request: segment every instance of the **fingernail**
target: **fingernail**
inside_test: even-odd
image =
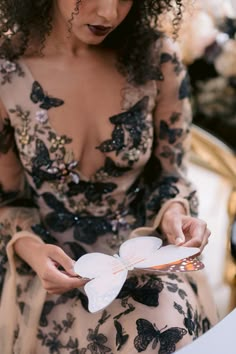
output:
[[[184,242],[184,238],[183,238],[180,236],[178,236],[177,238],[176,236],[175,243],[177,245]]]

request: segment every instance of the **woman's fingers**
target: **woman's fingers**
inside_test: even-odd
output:
[[[52,284],[51,282],[47,284],[46,283],[44,288],[45,288],[49,294],[61,294],[66,292],[67,291],[84,286],[88,281],[89,280],[78,279],[67,283],[67,287],[64,285],[66,285],[64,282],[60,287],[60,284]]]
[[[177,245],[182,245],[188,247],[197,247],[202,251],[208,242],[208,239],[211,233],[207,226],[206,222],[200,219],[189,216],[169,212],[165,218],[162,223],[162,230],[164,234],[167,238],[169,243]]]
[[[53,245],[45,245],[42,251],[43,255],[44,253],[45,260],[38,272],[40,278],[43,286],[47,291],[49,293],[62,293],[68,291],[72,289],[81,287],[85,285],[88,281],[88,279],[81,278],[75,273],[73,268],[74,262],[60,247]]]
[[[180,216],[173,213],[172,217],[170,219],[166,219],[164,223],[163,224],[163,230],[167,238],[169,243],[179,245],[183,244],[185,241],[185,236],[182,230],[182,222]]]
[[[183,244],[183,246],[190,247],[198,247],[202,251],[207,244],[208,244],[208,240],[211,234],[210,230],[206,227],[206,228],[202,234],[192,235],[192,236],[187,242]]]
[[[190,247],[195,247],[200,248],[201,252],[208,242],[208,239],[211,233],[207,226],[206,222],[200,219],[195,218],[188,216],[190,217],[183,217],[183,230],[185,234],[186,240],[186,241],[183,245],[183,246]]]
[[[173,244],[180,246],[178,245],[183,245],[185,241],[185,238],[183,233],[179,232],[178,232],[176,237],[175,238],[173,243],[175,243]]]
[[[76,274],[74,271],[74,264],[75,262],[59,247],[52,245],[48,245],[48,257],[49,257],[54,261],[64,268],[67,273],[73,276],[76,276]]]
[[[58,270],[54,262],[50,262],[52,263],[48,266],[47,271],[41,278],[43,286],[49,293],[55,293],[59,293],[71,290],[72,289],[81,287],[85,285],[88,281],[88,279],[81,278],[77,276],[70,276],[66,273],[62,271]],[[57,292],[57,289],[61,289],[61,291]]]

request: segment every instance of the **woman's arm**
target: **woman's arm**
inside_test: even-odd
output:
[[[155,141],[153,152],[151,171],[157,171],[161,171],[157,179],[155,172],[153,172],[153,175],[147,207],[148,211],[150,217],[154,217],[159,211],[159,227],[170,243],[181,244],[203,248],[207,242],[210,233],[207,228],[206,223],[196,218],[198,202],[195,189],[186,176],[186,165],[187,155],[190,145],[190,139],[191,121],[192,117],[189,99],[190,90],[189,92],[188,78],[186,71],[179,58],[178,46],[168,39],[164,39],[160,59],[160,65],[162,76],[162,80],[158,82],[158,96],[156,108],[154,113]]]
[[[39,212],[30,199],[30,195],[23,168],[17,155],[14,138],[14,131],[10,124],[10,120],[5,118],[4,109],[0,109],[0,113],[3,112],[0,117],[0,262],[2,269],[7,265],[10,248],[14,250],[22,259],[28,263],[41,279],[42,284],[47,291],[53,293],[60,293],[82,285],[85,282],[74,277],[75,275],[73,268],[74,261],[64,253],[62,249],[57,246],[44,243],[40,238],[33,233],[31,227],[40,222]],[[0,271],[0,283],[3,283],[4,271]],[[65,272],[58,270],[58,266],[64,267]]]

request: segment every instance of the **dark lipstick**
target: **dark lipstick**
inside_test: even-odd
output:
[[[95,35],[98,36],[103,36],[107,34],[108,34],[111,29],[111,27],[106,27],[98,25],[88,25],[89,30]]]

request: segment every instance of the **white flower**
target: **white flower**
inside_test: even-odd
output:
[[[15,71],[16,69],[16,64],[12,62],[8,61],[6,61],[2,64],[2,68],[7,72],[10,73]]]
[[[38,122],[42,123],[42,124],[47,122],[48,120],[48,115],[46,110],[40,110],[36,112],[36,117],[35,117]]]

